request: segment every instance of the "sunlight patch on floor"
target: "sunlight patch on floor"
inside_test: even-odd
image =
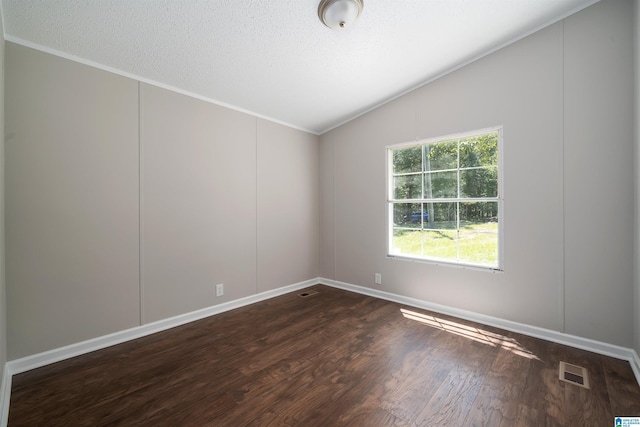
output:
[[[536,355],[518,343],[515,339],[507,337],[503,335],[488,331],[475,327],[439,318],[426,314],[404,309],[399,310],[405,318],[419,322],[437,329],[470,339],[493,347],[499,347],[512,353],[530,359],[540,360]]]

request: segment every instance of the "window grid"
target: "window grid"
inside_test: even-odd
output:
[[[399,255],[405,257],[467,265],[477,265],[494,269],[501,268],[501,246],[502,237],[500,219],[502,209],[501,186],[501,166],[499,160],[501,156],[501,128],[496,128],[484,132],[462,135],[455,138],[442,139],[402,146],[388,147],[389,159],[388,202],[389,210],[389,256]],[[488,208],[496,212],[495,218],[497,223],[494,231],[482,229],[474,229],[465,235],[496,235],[496,260],[491,263],[477,263],[465,260],[461,253],[462,225],[461,203],[496,203],[495,208]],[[495,146],[497,161],[491,164],[471,165],[461,166],[461,145],[475,137],[483,137],[494,133],[496,139]],[[462,187],[463,181],[462,174],[469,171],[483,171],[495,171],[496,188],[494,196],[468,197]],[[425,246],[430,232],[455,233],[455,257],[446,257],[442,259],[425,252]],[[396,231],[404,231],[408,233],[420,232],[420,254],[398,254],[393,251],[394,235]],[[420,145],[420,171],[394,171],[394,154],[399,150],[416,148]],[[429,158],[431,146],[452,144],[456,143],[455,152],[455,167],[432,168]],[[420,179],[420,198],[403,198],[397,194],[397,178],[411,176]],[[435,223],[435,208],[438,203],[450,203],[455,211],[454,228],[438,227]],[[437,177],[444,179],[446,173],[455,173],[455,197],[433,195],[434,186],[432,178]],[[413,212],[410,219],[404,214],[405,221],[410,220],[411,224],[397,224],[397,207],[403,204],[414,205],[419,204],[419,224],[413,225]],[[464,214],[467,220],[471,219],[468,209]],[[488,222],[493,222],[493,214]],[[425,213],[434,217],[425,217]]]

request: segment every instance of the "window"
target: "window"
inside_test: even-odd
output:
[[[390,256],[485,267],[493,269],[501,269],[501,226],[500,222],[502,203],[500,191],[501,168],[500,163],[501,127],[415,143],[388,147],[388,252]]]

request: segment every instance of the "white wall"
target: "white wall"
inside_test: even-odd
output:
[[[319,242],[320,254],[320,276],[327,278],[335,278],[335,253],[334,249],[335,241],[334,212],[334,193],[333,144],[323,142],[323,138],[321,138],[320,151],[320,222],[321,233]]]
[[[634,28],[635,32],[634,36],[635,80],[635,109],[634,113],[635,133],[635,227],[634,258],[635,266],[634,289],[634,304],[635,350],[640,355],[640,249],[640,118],[639,120],[640,112],[640,0],[634,0]]]
[[[301,282],[319,276],[320,248],[319,244],[320,234],[320,175],[319,140],[316,136],[258,118],[257,125],[257,249],[258,256],[257,273],[257,291],[262,292],[278,288],[286,284]]]
[[[7,261],[8,347],[10,360],[317,277],[319,269],[319,144],[318,137],[150,85],[141,83],[15,44],[8,43],[6,59],[7,69]],[[215,284],[225,284],[225,296],[215,298]]]
[[[319,251],[318,140],[316,136],[149,85],[141,84],[142,190],[142,260],[143,322],[153,321],[306,280],[318,275]],[[216,298],[213,287],[220,282],[225,285],[225,296]]]
[[[12,359],[139,325],[138,256],[138,122],[137,85],[135,81],[16,45],[6,43],[6,230],[8,357]]]
[[[323,200],[333,200],[333,212],[323,211],[323,226],[336,231],[322,240],[322,274],[337,280],[374,288],[374,272],[382,273],[384,290],[440,304],[630,347],[633,341],[632,295],[633,247],[631,235],[633,187],[631,99],[627,94],[632,83],[630,1],[604,1],[423,87],[322,136],[323,169],[333,170],[332,179],[323,178]],[[504,125],[504,272],[496,273],[423,263],[414,263],[386,258],[385,197],[385,145],[478,129],[496,125]],[[616,207],[607,211],[607,225],[600,228],[590,204],[580,198],[585,195]],[[590,161],[599,156],[607,160],[608,170]],[[594,195],[583,192],[583,181],[598,191]],[[603,62],[587,73],[580,66]]]
[[[143,158],[142,168],[143,304],[144,321],[154,321],[238,298],[255,292],[256,270],[255,236],[256,232],[256,141],[256,118],[251,116],[155,87],[141,84],[141,134]],[[216,298],[214,287],[218,282],[226,285],[224,298]]]
[[[8,357],[12,359],[318,276],[373,287],[374,272],[383,273],[383,290],[624,346],[634,345],[632,227],[633,166],[631,74],[631,1],[603,1],[571,17],[381,107],[323,136],[319,147],[315,136],[9,43],[6,52],[6,234],[8,334]],[[505,191],[505,272],[497,273],[393,260],[385,258],[385,145],[496,125],[504,125]],[[607,213],[608,226],[599,228],[589,216],[593,195],[584,191],[583,181],[596,190],[598,200],[620,207]],[[225,282],[225,297],[215,299],[213,285]],[[639,285],[636,278],[636,322],[640,318]],[[603,159],[611,168],[589,167],[594,161]],[[636,349],[640,348],[640,326],[635,331]]]
[[[633,103],[633,24],[632,1],[605,1],[566,19],[564,32],[565,70],[564,86],[565,196],[565,308],[566,330],[576,335],[633,347],[633,231],[634,191],[633,130],[634,126]]]
[[[6,293],[5,274],[4,213],[5,206],[4,197],[4,141],[0,146],[0,385],[3,382],[4,366],[7,359],[6,342]],[[2,25],[2,12],[0,9],[0,135],[2,135],[4,140],[4,75],[4,34]]]

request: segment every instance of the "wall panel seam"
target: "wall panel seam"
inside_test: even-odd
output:
[[[561,263],[559,301],[560,311],[560,331],[566,333],[566,276],[565,272],[566,250],[566,211],[565,206],[566,202],[565,197],[566,180],[565,171],[565,77],[565,22],[564,20],[559,23],[560,32],[559,36],[560,40],[559,45],[561,59],[560,63],[561,71],[560,79],[561,89],[560,97],[561,107],[561,143],[562,147],[561,152],[562,160],[561,162],[562,168],[561,172],[562,176],[562,203],[561,207],[562,211],[562,256]]]
[[[144,309],[144,277],[143,272],[144,270],[143,255],[144,236],[143,231],[144,227],[143,220],[143,147],[142,140],[143,136],[142,127],[142,93],[141,82],[138,81],[138,142],[138,188],[139,192],[138,197],[138,225],[139,229],[138,240],[138,254],[139,258],[138,262],[139,274],[138,280],[139,292],[139,321],[141,327],[145,322]]]
[[[254,133],[255,173],[255,262],[255,294],[259,294],[259,200],[258,202],[259,194],[259,158],[258,160],[259,152],[258,142],[259,134],[259,121],[257,116],[254,119],[255,126]]]

